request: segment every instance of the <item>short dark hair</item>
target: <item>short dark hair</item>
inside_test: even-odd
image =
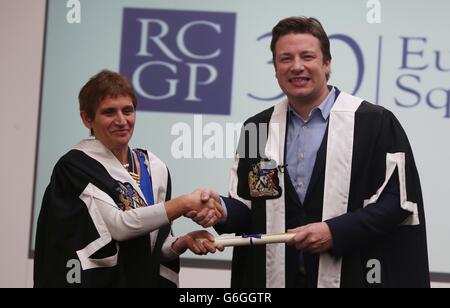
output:
[[[301,16],[299,17],[292,17],[286,18],[282,20],[273,28],[272,33],[271,49],[273,57],[274,64],[276,64],[275,60],[275,50],[276,44],[281,37],[288,34],[295,33],[307,33],[312,35],[319,40],[324,62],[332,60],[330,49],[330,43],[327,35],[322,25],[318,19],[311,17],[307,17]],[[330,77],[327,75],[327,79]]]
[[[129,96],[131,99],[134,107],[137,108],[137,101],[135,92],[129,80],[124,76],[115,72],[107,70],[103,70],[89,79],[89,80],[82,88],[79,93],[79,101],[80,111],[86,113],[89,119],[94,119],[96,111],[101,101],[107,98],[115,98],[123,96]]]

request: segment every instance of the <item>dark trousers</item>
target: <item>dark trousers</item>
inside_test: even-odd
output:
[[[296,275],[295,288],[308,288],[306,271],[304,267],[300,267],[297,272]]]

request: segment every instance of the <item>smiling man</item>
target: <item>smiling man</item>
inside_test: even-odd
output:
[[[330,74],[331,56],[327,51],[322,51],[320,42],[315,36],[305,33],[289,33],[279,38],[272,46],[272,50],[274,50],[274,60],[276,72],[276,77],[281,88],[288,98],[290,107],[299,115],[305,119],[309,119],[309,113],[323,102],[330,92],[326,85]],[[330,43],[326,43],[328,49]]]
[[[250,140],[245,133],[241,135],[240,147],[231,173],[229,197],[221,197],[227,215],[215,228],[219,233],[274,234],[288,232],[296,234],[288,243],[234,248],[232,270],[232,287],[429,287],[429,276],[424,214],[420,183],[413,156],[406,134],[393,114],[384,108],[348,94],[328,84],[332,60],[329,40],[320,22],[316,18],[292,17],[280,21],[273,29],[271,47],[277,80],[287,99],[279,104],[248,119],[245,123],[257,127],[269,127],[268,132],[258,131],[257,140]],[[210,224],[207,216],[199,214],[193,219],[202,225]],[[259,143],[257,157],[246,156],[258,142],[265,142],[262,147]],[[271,171],[262,167],[267,161],[277,162]],[[220,199],[214,192],[204,191],[205,201],[211,196]],[[376,279],[367,279],[372,273],[376,273]],[[371,264],[378,264],[375,270]]]

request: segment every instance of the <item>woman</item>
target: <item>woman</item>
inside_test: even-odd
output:
[[[170,222],[189,212],[204,212],[206,207],[215,220],[221,219],[223,211],[220,205],[212,199],[202,202],[199,191],[170,200],[171,190],[170,176],[165,165],[151,152],[141,149],[130,149],[128,145],[135,125],[137,100],[132,86],[125,77],[110,71],[102,71],[90,79],[81,90],[79,96],[81,119],[95,139],[83,140],[59,160],[54,169],[50,183],[45,192],[37,227],[34,275],[35,287],[59,287],[63,286],[86,287],[161,287],[176,286],[179,266],[178,255],[189,249],[198,254],[215,253],[212,235],[205,231],[192,232],[179,238],[172,237]]]

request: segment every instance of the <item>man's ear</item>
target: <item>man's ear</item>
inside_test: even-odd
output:
[[[92,122],[93,120],[88,116],[86,112],[82,111],[80,112],[80,116],[85,127],[91,130],[92,128]]]
[[[325,66],[327,70],[327,74],[330,74],[331,70],[331,58],[330,60],[324,61],[324,66]]]

